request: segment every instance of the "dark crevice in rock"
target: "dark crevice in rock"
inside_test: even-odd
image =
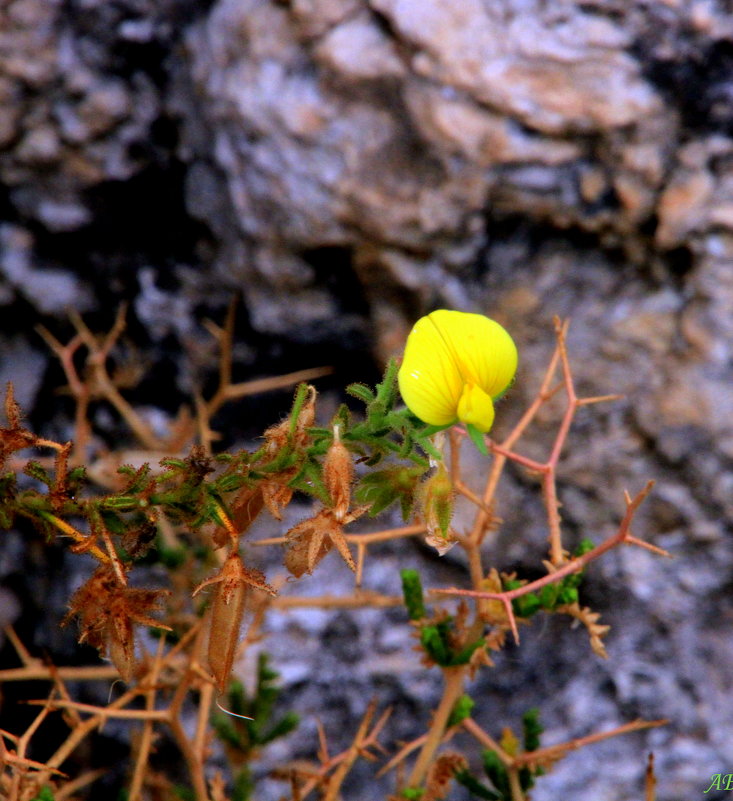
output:
[[[87,191],[86,199],[94,217],[88,225],[69,232],[51,232],[37,224],[29,224],[35,238],[37,258],[44,262],[68,267],[82,276],[115,275],[116,281],[108,286],[115,298],[127,295],[134,283],[133,272],[138,267],[151,265],[171,267],[180,261],[189,261],[199,241],[208,239],[209,231],[204,224],[189,217],[183,202],[184,165],[173,161],[166,165],[151,164],[126,181],[106,181]]]
[[[567,244],[572,250],[595,252],[602,251],[608,261],[619,267],[626,264],[626,258],[621,246],[605,247],[599,234],[576,226],[560,228],[552,224],[530,219],[524,215],[512,214],[500,216],[493,215],[487,218],[487,246],[484,253],[489,253],[492,247],[501,243],[518,242],[530,258],[536,257],[541,248],[552,242]],[[478,258],[476,262],[476,278],[491,270],[491,265],[487,258]]]
[[[325,287],[331,292],[339,305],[341,314],[349,314],[368,315],[369,307],[363,293],[363,289],[354,271],[353,264],[353,249],[348,247],[332,246],[325,246],[304,251],[302,255],[303,260],[313,268],[317,284]]]
[[[678,109],[684,127],[691,136],[704,131],[733,132],[733,87],[730,79],[733,68],[733,42],[723,40],[715,42],[706,41],[692,31],[680,31],[676,40],[677,46],[672,50],[660,47],[661,42],[654,41],[654,37],[639,39],[631,50],[642,66],[645,77],[658,88],[670,105]]]
[[[695,262],[693,254],[688,246],[680,246],[667,252],[664,256],[664,261],[668,275],[679,289],[684,285],[685,278],[694,270]]]

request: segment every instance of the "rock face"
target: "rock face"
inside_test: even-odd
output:
[[[664,730],[579,752],[538,783],[532,798],[640,798],[645,749],[656,751],[659,801],[695,796],[709,786],[711,773],[731,771],[731,608],[733,489],[733,268],[733,15],[715,0],[677,2],[420,0],[219,0],[213,4],[146,0],[13,0],[0,8],[0,333],[3,345],[2,379],[14,378],[29,408],[41,387],[46,356],[28,328],[33,320],[59,326],[69,306],[106,325],[120,299],[131,302],[131,335],[154,362],[183,347],[205,361],[198,322],[222,308],[234,289],[245,296],[239,368],[270,373],[317,363],[370,364],[398,351],[414,318],[435,305],[486,311],[510,328],[521,349],[520,376],[499,420],[532,395],[550,349],[552,316],[571,316],[571,355],[583,394],[623,393],[625,400],[607,408],[583,411],[563,465],[561,493],[567,527],[599,538],[617,522],[623,495],[655,477],[658,486],[639,523],[639,532],[677,555],[671,564],[632,550],[610,556],[593,568],[594,605],[613,626],[607,663],[598,664],[578,632],[533,629],[482,691],[494,716],[485,725],[513,724],[533,702],[543,709],[551,740],[577,736],[641,716],[672,720]],[[295,703],[321,710],[324,692],[336,730],[356,724],[339,716],[388,682],[390,699],[407,710],[430,703],[438,687],[393,678],[395,622],[362,614],[359,671],[353,668],[343,640],[327,636],[336,625],[348,629],[348,614],[293,616],[268,642]],[[502,569],[536,563],[546,538],[532,483],[518,473],[506,485],[505,529],[492,547]],[[392,592],[401,553],[388,552],[374,585]],[[308,681],[326,648],[334,650],[330,686]],[[450,560],[436,568],[436,582],[461,580]],[[551,433],[548,421],[530,445],[541,455]],[[306,752],[315,742],[307,729],[294,747]],[[402,715],[394,736],[409,738],[408,715]],[[190,389],[190,379],[174,364],[179,390]],[[145,403],[171,393],[149,385]],[[343,678],[348,704],[333,689]],[[349,798],[372,798],[354,786]]]

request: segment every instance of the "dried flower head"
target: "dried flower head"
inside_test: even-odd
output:
[[[294,419],[287,418],[267,429],[264,433],[267,451],[273,455],[287,445],[290,439],[296,447],[305,443],[307,439],[307,429],[315,423],[315,407],[317,395],[316,389],[311,385],[307,385],[302,403]]]
[[[150,590],[129,588],[121,583],[112,566],[106,565],[101,567],[75,592],[70,601],[70,610],[63,620],[61,625],[66,625],[75,616],[79,617],[81,632],[79,642],[87,642],[109,657],[125,681],[130,681],[135,669],[133,623],[169,630],[170,627],[149,616],[148,612],[159,609],[161,596],[169,594],[167,590]]]
[[[338,519],[333,509],[322,509],[316,515],[301,522],[289,530],[286,535],[287,541],[285,559],[285,565],[292,575],[299,577],[306,573],[312,573],[315,566],[334,546],[352,571],[356,571],[356,566],[343,533],[343,525],[350,523],[366,511],[368,507],[364,506],[353,510],[342,519]]]
[[[431,425],[446,426],[458,421],[472,425],[480,432],[485,433],[491,428],[494,418],[494,400],[506,391],[515,376],[518,360],[516,346],[507,331],[499,324],[483,315],[446,310],[438,310],[418,320],[407,339],[403,361],[398,376],[400,391],[407,406],[418,418]]]

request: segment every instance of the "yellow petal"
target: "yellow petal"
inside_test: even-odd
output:
[[[439,310],[429,314],[428,318],[438,330],[462,371],[465,383],[472,382],[493,398],[502,394],[511,383],[516,372],[518,359],[516,347],[511,337],[503,327],[484,315],[446,310]]]
[[[491,397],[473,383],[469,383],[465,387],[458,404],[457,415],[461,422],[473,424],[480,432],[485,433],[489,431],[494,421],[494,406]]]
[[[446,310],[438,310],[420,319],[413,328],[407,340],[403,361],[398,376],[400,390],[407,407],[424,422],[434,425],[449,425],[458,418],[465,422],[471,422],[482,431],[488,431],[493,421],[493,405],[490,399],[501,395],[513,380],[517,365],[517,350],[509,334],[497,323],[482,315]]]
[[[406,405],[418,418],[431,425],[447,425],[456,420],[458,403],[464,384],[463,377],[446,341],[428,317],[422,317],[414,326],[407,340],[403,361],[398,374],[399,388]]]

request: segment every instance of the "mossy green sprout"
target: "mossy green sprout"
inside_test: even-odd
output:
[[[427,424],[443,428],[459,422],[481,435],[491,430],[494,419],[494,401],[506,391],[514,379],[518,361],[517,349],[509,333],[498,323],[483,315],[449,310],[437,310],[418,320],[408,337],[398,377],[400,391],[407,406],[417,417]]]

